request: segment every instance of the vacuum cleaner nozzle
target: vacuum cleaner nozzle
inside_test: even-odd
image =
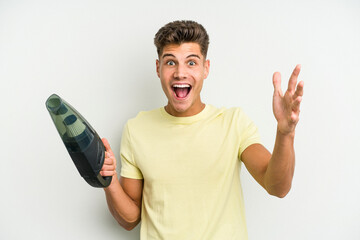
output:
[[[106,187],[111,183],[112,177],[103,177],[99,173],[103,165],[105,156],[105,148],[100,138],[96,132],[81,114],[75,110],[72,106],[55,94],[53,94],[46,100],[46,106],[62,140],[76,167],[80,174],[87,182],[89,184],[94,187]]]

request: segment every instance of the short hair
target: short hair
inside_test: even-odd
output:
[[[174,21],[166,24],[166,25],[159,29],[154,38],[154,43],[157,49],[158,56],[161,55],[165,46],[171,44],[177,44],[179,45],[183,43],[194,42],[200,45],[201,52],[205,59],[206,59],[209,42],[209,37],[204,27],[200,24],[194,21],[188,20],[181,20],[177,21]]]

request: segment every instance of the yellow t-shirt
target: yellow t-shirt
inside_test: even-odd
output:
[[[128,121],[124,129],[121,144],[121,176],[129,178],[144,179],[141,219],[141,240],[201,240],[240,240],[247,239],[247,233],[242,192],[239,173],[241,163],[240,158],[241,154],[249,145],[260,142],[257,128],[254,124],[243,112],[240,108],[218,109],[211,105],[207,105],[199,114],[189,117],[175,117],[169,114],[162,108],[140,113],[134,118]]]

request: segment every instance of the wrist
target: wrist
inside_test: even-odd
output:
[[[107,192],[117,191],[116,190],[119,186],[120,185],[118,177],[116,173],[112,176],[112,179],[110,185],[107,187],[103,189]]]
[[[294,139],[295,135],[295,129],[291,130],[283,130],[277,126],[277,134],[279,137],[288,138]]]

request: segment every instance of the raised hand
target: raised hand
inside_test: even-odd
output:
[[[273,112],[276,119],[278,123],[278,131],[285,135],[290,134],[294,134],[296,125],[299,120],[300,108],[300,104],[302,100],[304,83],[305,82],[301,81],[297,84],[298,76],[300,72],[301,66],[297,65],[293,71],[291,76],[289,80],[288,87],[287,91],[283,95],[281,88],[281,76],[279,72],[275,72],[273,75],[273,83],[274,87],[273,102]]]

